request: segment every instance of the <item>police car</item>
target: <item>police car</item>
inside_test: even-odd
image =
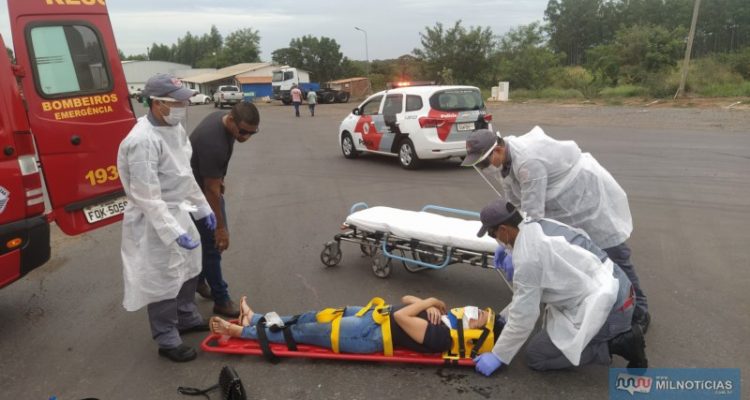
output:
[[[424,160],[466,156],[465,140],[474,130],[487,128],[491,129],[490,122],[492,118],[487,112],[479,89],[471,86],[408,86],[379,92],[369,97],[349,114],[342,122],[339,129],[339,141],[344,157],[352,159],[363,153],[372,153],[397,156],[402,167],[415,170]]]

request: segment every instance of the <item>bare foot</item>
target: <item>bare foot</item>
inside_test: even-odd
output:
[[[242,326],[248,326],[254,315],[253,311],[247,303],[247,297],[242,295],[240,302],[240,314],[239,321]]]
[[[215,334],[224,335],[234,337],[240,337],[243,329],[241,326],[234,324],[216,316],[212,316],[209,321],[210,331]]]

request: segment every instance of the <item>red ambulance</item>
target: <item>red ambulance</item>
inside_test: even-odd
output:
[[[45,263],[50,258],[50,224],[53,220],[65,234],[76,235],[119,221],[126,203],[116,166],[116,155],[119,144],[135,123],[135,116],[130,103],[125,78],[104,0],[9,0],[8,5],[15,55],[15,65],[6,57],[0,57],[0,287],[5,286]]]

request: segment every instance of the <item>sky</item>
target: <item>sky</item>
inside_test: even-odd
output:
[[[303,1],[281,0],[266,1],[238,0],[108,0],[107,5],[118,47],[127,55],[143,54],[152,43],[173,44],[188,31],[198,36],[208,33],[212,24],[216,26],[223,37],[238,29],[248,27],[258,31],[261,37],[261,60],[270,61],[273,50],[288,47],[290,40],[307,35],[336,39],[344,56],[356,60],[388,59],[411,53],[413,49],[421,47],[419,34],[438,22],[450,27],[459,19],[464,27],[478,26],[489,27],[496,35],[502,35],[512,28],[542,20],[548,0],[409,0],[343,1],[321,0]],[[0,33],[9,47],[11,43],[7,2],[0,0]],[[363,32],[355,30],[355,26],[367,32],[367,39]]]

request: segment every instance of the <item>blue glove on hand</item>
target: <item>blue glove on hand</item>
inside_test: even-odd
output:
[[[506,256],[507,254],[505,250],[505,247],[501,245],[502,246],[498,246],[495,252],[494,257],[494,264],[495,268],[502,268],[502,262]]]
[[[217,224],[217,220],[215,214],[212,212],[206,216],[203,220],[204,223],[206,227],[212,231],[215,231]]]
[[[189,234],[186,233],[181,235],[176,239],[177,244],[181,247],[191,250],[199,246],[200,244],[199,242],[195,241],[191,238]]]
[[[501,366],[502,362],[498,356],[491,352],[487,352],[480,355],[473,359],[475,363],[475,370],[480,373],[486,376],[489,376]]]
[[[513,279],[514,270],[512,262],[512,255],[506,252],[504,246],[498,246],[495,253],[494,260],[494,264],[496,269],[502,270],[505,274],[506,279],[511,283]]]

